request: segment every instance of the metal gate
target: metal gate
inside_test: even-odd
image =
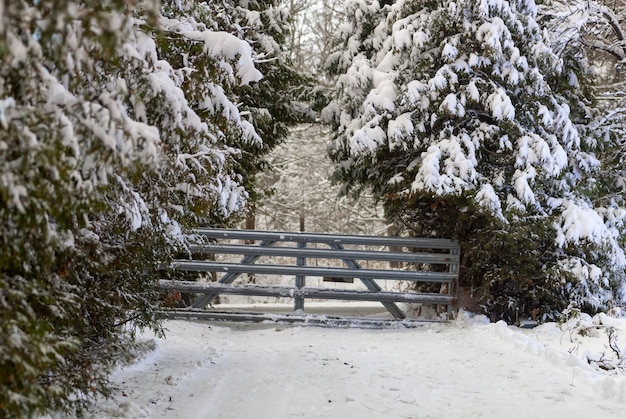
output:
[[[401,302],[446,306],[447,318],[452,318],[455,309],[459,267],[459,245],[455,240],[412,238],[261,231],[199,228],[194,233],[207,239],[207,243],[198,243],[190,246],[192,258],[175,260],[172,267],[178,272],[202,272],[222,273],[218,281],[160,280],[160,287],[164,290],[201,295],[188,308],[165,311],[169,317],[192,317],[231,320],[259,321],[271,319],[281,321],[320,323],[319,319],[305,313],[305,299],[316,299],[381,302],[393,319],[360,319],[359,323],[394,322],[403,321],[407,315],[395,304]],[[206,309],[219,294],[293,298],[295,315],[267,315],[251,313],[232,313]],[[387,290],[380,286],[379,281],[405,281],[434,284],[438,292],[401,292]],[[366,289],[346,289],[306,286],[308,277],[320,277],[334,281],[358,279]],[[278,275],[294,278],[292,285],[262,285],[262,279],[257,283],[235,283],[244,274],[257,276]],[[215,261],[216,255],[228,255],[240,257],[237,262]],[[355,319],[334,318],[336,324],[348,324]],[[319,266],[320,262],[327,264],[334,262],[344,266]],[[363,267],[364,263],[374,266]]]

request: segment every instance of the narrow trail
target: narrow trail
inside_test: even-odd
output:
[[[168,339],[158,341],[158,349],[137,365],[120,371],[113,377],[120,388],[114,399],[103,403],[95,416],[185,418],[380,418],[517,418],[522,417],[581,418],[585,417],[622,418],[626,409],[626,383],[623,377],[614,382],[617,393],[595,388],[589,374],[564,354],[557,356],[520,332],[512,332],[501,324],[472,324],[465,322],[426,325],[417,329],[379,330],[309,328],[271,325],[231,325],[178,321],[167,321]]]

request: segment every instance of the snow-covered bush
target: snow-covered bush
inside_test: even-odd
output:
[[[477,0],[444,1],[400,0],[387,4],[366,0],[346,1],[346,14],[349,18],[342,31],[343,47],[329,61],[330,69],[339,74],[336,99],[326,108],[325,115],[337,130],[330,154],[336,163],[335,177],[348,191],[369,188],[386,203],[388,216],[415,235],[456,238],[461,239],[465,272],[461,284],[482,287],[486,294],[485,307],[493,319],[515,320],[516,316],[554,316],[572,300],[600,309],[626,299],[623,271],[626,263],[620,241],[623,212],[615,203],[598,208],[594,201],[594,189],[602,161],[596,152],[604,146],[606,137],[594,136],[592,100],[591,74],[579,56],[570,51],[554,52],[547,32],[536,23],[536,7],[532,0]]]
[[[131,356],[139,346],[134,337],[135,327],[160,328],[154,314],[158,296],[156,285],[160,263],[165,262],[184,244],[185,228],[198,221],[221,226],[243,213],[248,193],[242,185],[244,172],[238,168],[241,151],[231,144],[246,143],[261,147],[262,139],[253,122],[239,108],[242,90],[264,77],[253,61],[259,56],[237,30],[238,24],[227,25],[216,19],[211,7],[220,2],[164,1],[162,7],[151,1],[104,0],[100,1],[18,0],[0,3],[0,412],[9,417],[25,417],[52,410],[78,411],[95,394],[108,394],[107,375],[114,364]]]

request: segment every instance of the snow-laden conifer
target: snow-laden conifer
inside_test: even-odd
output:
[[[351,0],[346,3],[347,22],[342,30],[343,48],[329,59],[329,68],[339,74],[337,97],[325,111],[337,134],[330,153],[336,164],[335,178],[348,190],[369,187],[387,203],[388,213],[420,235],[454,236],[463,240],[471,285],[480,286],[487,295],[502,300],[492,314],[512,320],[535,309],[545,314],[553,313],[570,298],[600,308],[624,298],[623,269],[626,263],[620,241],[619,223],[609,222],[610,217],[622,218],[619,207],[599,208],[593,202],[592,184],[602,163],[595,152],[603,140],[587,129],[593,118],[589,85],[591,74],[577,55],[554,52],[548,32],[536,23],[537,8],[532,0],[479,0],[441,1],[399,0],[383,7],[378,1]],[[517,265],[529,248],[542,249],[528,271],[520,272]]]
[[[26,417],[56,409],[75,412],[94,394],[109,392],[106,376],[114,364],[132,355],[139,345],[134,340],[135,326],[159,328],[155,315],[159,266],[184,244],[185,228],[200,221],[219,226],[242,213],[248,195],[237,163],[242,151],[232,145],[236,141],[260,145],[263,141],[252,121],[239,107],[240,95],[234,91],[262,80],[256,48],[236,31],[226,15],[215,15],[212,8],[217,2],[164,1],[161,7],[155,1],[31,1],[1,2],[0,27],[0,387],[0,411],[11,417]]]
[[[285,50],[289,33],[290,15],[282,0],[224,0],[226,1],[200,3],[196,8],[202,17],[195,17],[205,22],[209,28],[218,28],[254,47],[255,69],[261,72],[263,77],[253,83],[240,83],[230,84],[224,89],[229,97],[237,98],[237,108],[262,141],[250,141],[247,136],[229,136],[225,138],[225,144],[240,151],[240,155],[235,158],[234,170],[240,177],[240,182],[248,192],[248,211],[253,214],[256,201],[264,195],[264,191],[257,184],[257,175],[268,169],[267,156],[275,146],[283,141],[287,134],[287,126],[291,123],[312,120],[306,104],[309,81],[293,69],[289,62],[289,51]],[[204,116],[208,109],[200,107],[199,114]],[[197,2],[184,0],[182,4],[198,4]]]

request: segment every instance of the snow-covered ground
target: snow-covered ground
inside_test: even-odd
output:
[[[509,327],[502,322],[491,324],[483,317],[461,312],[458,319],[450,323],[427,323],[411,329],[338,329],[268,324],[217,323],[175,320],[166,321],[167,339],[155,339],[156,349],[137,363],[117,371],[112,378],[118,387],[112,399],[100,402],[92,417],[225,418],[427,418],[624,418],[626,414],[626,360],[622,368],[606,370],[617,365],[617,353],[610,348],[607,330],[614,330],[619,336],[615,342],[626,357],[626,318],[615,319],[602,315],[593,318],[584,316],[561,327],[551,322],[529,330]]]

